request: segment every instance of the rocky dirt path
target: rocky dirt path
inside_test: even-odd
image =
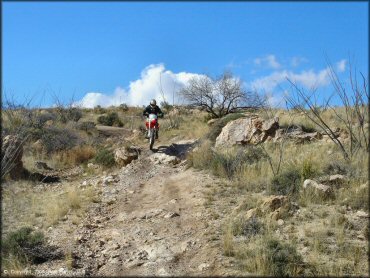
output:
[[[77,234],[73,252],[75,258],[74,267],[84,271],[86,275],[100,276],[153,275],[223,275],[232,274],[228,267],[230,263],[227,258],[222,255],[222,219],[213,220],[204,205],[205,199],[205,191],[210,185],[215,183],[215,179],[203,172],[197,172],[191,169],[186,169],[186,165],[180,161],[193,142],[181,142],[173,145],[159,147],[155,153],[148,151],[143,151],[138,160],[123,168],[117,174],[107,178],[102,187],[102,202],[88,213]]]

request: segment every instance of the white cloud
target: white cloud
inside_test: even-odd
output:
[[[277,86],[287,81],[287,79],[292,81],[309,89],[317,88],[326,86],[330,83],[330,79],[328,73],[328,68],[315,72],[314,70],[304,71],[299,72],[301,73],[296,73],[292,71],[282,70],[284,71],[276,71],[266,76],[258,78],[247,84],[249,87],[258,91],[263,91],[269,93],[273,92]]]
[[[113,93],[114,94],[109,95],[98,92],[89,92],[79,101],[75,104],[88,108],[92,108],[98,105],[103,107],[107,107],[112,105],[117,106],[122,103],[125,103],[130,106],[137,106],[148,105],[151,99],[155,98],[159,104],[163,100],[162,93],[162,90],[167,102],[172,103],[174,94],[174,99],[175,103],[181,103],[182,101],[176,92],[185,86],[186,86],[190,79],[199,75],[197,74],[184,72],[174,73],[172,71],[166,70],[164,64],[158,64],[154,65],[152,64],[144,69],[141,73],[140,79],[130,82],[130,83],[127,89],[118,86]]]
[[[336,67],[337,71],[342,72],[344,72],[346,69],[346,65],[347,61],[346,59],[342,59],[342,60],[336,63]]]
[[[276,55],[266,55],[266,56],[254,59],[254,64],[258,66],[275,69],[277,69],[281,67],[280,63],[277,60],[275,56]]]

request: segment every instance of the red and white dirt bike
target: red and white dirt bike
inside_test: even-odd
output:
[[[151,151],[152,149],[155,141],[155,137],[157,130],[158,129],[159,129],[158,119],[157,115],[153,114],[149,114],[148,118],[146,120],[146,126],[148,134],[149,142],[149,147]]]

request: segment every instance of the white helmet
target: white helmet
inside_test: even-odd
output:
[[[157,100],[153,99],[150,101],[150,105],[155,106],[156,105],[156,101]]]

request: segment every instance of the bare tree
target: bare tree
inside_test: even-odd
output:
[[[198,106],[203,108],[215,118],[219,118],[230,113],[232,113],[241,108],[257,108],[261,106],[263,102],[261,98],[258,97],[257,93],[249,92],[244,89],[241,79],[236,78],[229,72],[225,72],[218,78],[214,78],[204,75],[192,78],[189,82],[189,85],[180,91],[180,94],[193,105]]]
[[[287,79],[293,88],[293,94],[287,97],[287,102],[293,107],[302,113],[322,130],[340,149],[345,159],[350,160],[355,153],[361,149],[369,153],[369,135],[365,127],[365,122],[366,116],[369,112],[368,108],[369,102],[368,83],[365,77],[361,73],[362,81],[360,85],[358,81],[356,73],[353,73],[352,65],[350,63],[350,85],[348,90],[339,78],[332,65],[328,61],[328,74],[334,88],[334,95],[338,97],[344,113],[341,113],[338,108],[331,104],[329,100],[324,101],[323,108],[325,109],[320,109],[316,103],[316,91],[307,92],[303,88],[299,88],[295,82]],[[349,144],[344,144],[339,138],[335,129],[323,116],[322,112],[329,109],[332,111],[338,122],[344,126],[346,131],[349,135]]]

